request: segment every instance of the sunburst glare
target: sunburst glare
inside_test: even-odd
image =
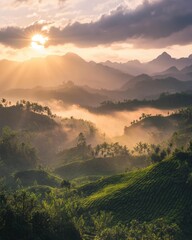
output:
[[[45,46],[46,42],[47,44],[48,38],[49,37],[46,37],[40,34],[36,34],[32,37],[31,42],[31,47],[35,50],[39,51],[44,50]]]

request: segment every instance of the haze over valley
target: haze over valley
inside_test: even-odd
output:
[[[0,5],[0,192],[0,240],[142,240],[192,240],[192,235],[192,97],[192,0],[126,0],[122,1],[80,0],[1,0]]]

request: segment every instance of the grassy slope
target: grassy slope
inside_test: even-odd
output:
[[[42,170],[27,170],[29,171],[25,171],[17,172],[15,175],[15,179],[19,179],[20,180],[22,185],[25,186],[33,186],[35,182],[39,185],[49,186],[52,187],[59,187],[62,180],[62,179],[46,172]]]
[[[147,165],[147,163],[143,162],[143,159],[138,157],[139,158],[125,158],[115,157],[113,158],[97,158],[85,161],[81,161],[75,162],[59,167],[55,170],[55,173],[64,178],[70,179],[77,178],[84,176],[88,176],[101,175],[101,176],[106,175],[111,175],[120,173],[124,172],[128,169],[135,167],[143,167]]]
[[[174,158],[148,168],[126,174],[113,176],[85,186],[79,189],[85,194],[84,205],[87,210],[94,210],[98,211],[102,210],[114,212],[115,220],[119,221],[128,222],[134,219],[141,221],[151,221],[162,217],[171,222],[177,222],[186,231],[190,231],[189,224],[187,219],[190,219],[189,210],[192,203],[192,193],[190,184],[187,182],[188,174],[185,167],[176,160]]]

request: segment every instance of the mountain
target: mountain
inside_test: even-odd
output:
[[[180,70],[177,70],[179,69],[174,66],[173,66],[160,73],[158,74],[163,75],[175,74],[179,74],[180,72]]]
[[[139,83],[144,82],[148,82],[153,81],[152,77],[148,76],[150,75],[144,74],[140,74],[142,75],[139,75],[135,77],[134,77],[131,79],[120,88],[123,90],[133,88]]]
[[[147,67],[151,68],[151,72],[159,72],[169,68],[173,67],[173,66],[180,70],[192,64],[192,59],[189,55],[189,57],[183,57],[178,59],[174,58],[170,55],[168,53],[164,52],[155,59],[147,63],[146,64]]]
[[[164,52],[163,53],[153,60],[147,63],[148,66],[151,67],[158,68],[160,66],[164,68],[166,68],[170,66],[171,63],[171,66],[175,66],[175,64],[174,64],[176,60],[177,59],[172,58],[171,55],[167,54],[169,53]]]
[[[126,73],[129,73],[134,75],[138,75],[143,73],[148,74],[155,74],[155,73],[164,71],[166,69],[170,68],[174,66],[180,70],[183,68],[192,64],[192,59],[191,54],[189,57],[176,59],[172,57],[172,56],[165,52],[164,52],[156,58],[151,61],[144,63],[139,62],[138,60],[130,61],[123,63],[110,62],[108,61],[101,64],[111,67],[112,67]]]
[[[168,92],[171,93],[183,92],[187,91],[192,90],[192,81],[180,81],[175,78],[169,77],[162,79],[163,78],[157,79],[153,79],[146,75],[141,75],[141,76],[134,78],[130,80],[131,84],[130,85],[128,81],[125,85],[123,85],[121,89],[124,89],[124,96],[128,96],[123,98],[126,99],[131,99],[135,98],[140,99],[146,98],[149,99],[153,99],[157,97],[162,93]]]
[[[64,82],[73,81],[77,85],[87,85],[91,87],[100,88],[114,89],[120,87],[125,81],[129,80],[131,76],[128,74],[123,73],[119,71],[103,65],[91,62],[87,62],[81,58],[77,54],[69,53],[64,56],[49,56],[45,58],[37,58],[33,59],[23,62],[15,62],[4,60],[0,61],[0,69],[1,73],[0,80],[0,86],[1,90],[6,90],[12,88],[30,88],[38,86],[48,87],[52,86],[56,86]]]
[[[191,78],[192,76],[192,65],[188,66],[182,69],[181,72],[190,76]]]
[[[125,63],[115,62],[108,61],[101,63],[105,66],[107,66],[121,71],[128,74],[137,75],[144,73],[148,73],[148,72],[143,64],[138,60],[131,60],[133,61],[129,61]]]
[[[155,74],[154,78],[165,78],[170,77],[177,78],[179,80],[183,81],[187,81],[192,80],[192,65],[185,67],[184,68],[180,70],[174,66],[173,66],[170,68],[169,68],[162,72]]]
[[[71,82],[65,83],[57,87],[49,88],[44,87],[40,87],[29,89],[15,89],[9,90],[2,92],[2,96],[6,98],[13,99],[28,99],[34,101],[42,101],[59,100],[64,106],[75,104],[94,111],[101,103],[115,101],[123,101],[127,99],[134,99],[143,100],[144,98],[149,100],[158,98],[162,93],[167,93],[171,94],[185,92],[190,92],[192,89],[192,81],[180,81],[173,77],[157,76],[157,79],[154,79],[148,75],[144,74],[132,78],[124,84],[120,89],[116,90],[96,89],[86,86],[76,86]]]

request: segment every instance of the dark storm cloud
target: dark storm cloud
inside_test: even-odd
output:
[[[126,41],[127,39],[134,43],[134,39],[148,39],[150,44],[152,44],[154,40],[161,38],[167,38],[191,26],[192,26],[192,0],[166,0],[160,1],[151,4],[146,1],[136,9],[132,11],[127,9],[124,7],[120,7],[114,11],[107,15],[103,15],[97,22],[81,23],[77,22],[71,25],[66,26],[64,29],[54,28],[54,27],[50,29],[50,34],[53,40],[50,44],[74,43],[78,45],[91,46],[95,46],[101,44],[109,44],[118,41]],[[191,42],[191,38],[186,35],[183,40],[180,38],[178,43],[188,41],[186,42]]]
[[[134,10],[129,10],[125,7],[120,7],[106,15],[103,15],[97,22],[84,23],[76,22],[63,28],[51,27],[48,33],[49,37],[49,45],[55,45],[69,43],[73,43],[79,46],[89,47],[90,46],[96,46],[102,44],[109,44],[120,41],[127,41],[136,45],[143,44],[143,45],[153,47],[158,45],[162,47],[169,46],[175,44],[187,44],[192,42],[192,0],[163,0],[150,3],[147,1]],[[0,29],[0,43],[14,47],[21,48],[22,46],[26,46],[26,39],[22,36],[26,36],[26,33],[29,32],[29,28],[20,28],[8,27],[4,29]]]

